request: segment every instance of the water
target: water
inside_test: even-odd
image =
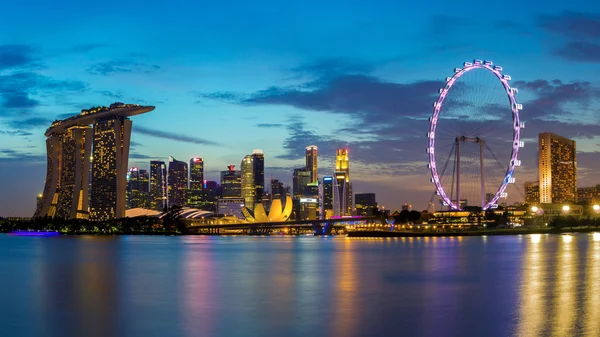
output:
[[[580,234],[571,237],[543,235],[447,238],[370,239],[295,237],[147,237],[143,236],[42,238],[0,236],[0,336],[375,336],[600,336],[600,235]]]

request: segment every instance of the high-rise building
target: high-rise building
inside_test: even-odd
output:
[[[175,205],[185,207],[187,200],[188,171],[187,163],[177,160],[170,156],[169,160],[167,180],[168,178],[168,206],[170,207]]]
[[[306,147],[306,153],[305,157],[306,161],[306,169],[308,169],[311,173],[311,181],[309,182],[313,183],[317,181],[318,179],[318,150],[317,146],[313,145]]]
[[[578,193],[578,197],[577,199],[578,203],[593,204],[591,203],[596,204],[600,203],[600,185],[597,185],[593,187],[582,187],[577,189]]]
[[[540,203],[572,203],[577,201],[576,157],[576,142],[572,140],[550,133],[547,132],[539,134],[539,179]]]
[[[56,133],[51,133],[47,139],[47,178],[42,198],[34,216],[47,216],[67,219],[78,218],[88,218],[88,196],[91,148],[92,144],[92,129],[87,126],[74,126],[60,130]]]
[[[339,206],[339,215],[352,215],[353,205],[352,185],[350,180],[349,167],[349,151],[346,149],[338,149],[336,152],[336,163],[334,177],[337,183],[337,193],[334,192],[334,198],[338,198],[339,202],[334,202],[334,207]]]
[[[356,207],[356,215],[369,216],[373,215],[373,209],[378,207],[376,200],[376,193],[356,193],[354,199]]]
[[[264,170],[264,154],[262,150],[257,149],[252,152],[252,159],[253,171],[255,195],[255,203],[261,202],[262,196],[264,192],[265,187]]]
[[[221,198],[241,198],[241,171],[234,171],[235,165],[229,165],[227,171],[221,171],[220,177],[221,181]]]
[[[208,211],[215,212],[217,211],[217,202],[219,198],[217,195],[218,187],[218,183],[215,181],[208,181],[204,180],[203,189],[200,196],[200,204],[196,208]]]
[[[323,198],[322,202],[323,208],[323,213],[325,217],[333,215],[333,187],[334,183],[333,181],[333,177],[329,176],[325,176],[323,179]]]
[[[529,181],[524,183],[525,195],[525,202],[529,204],[536,204],[540,202],[540,193],[539,182],[537,181]]]
[[[166,167],[165,162],[161,161],[151,161],[150,164],[150,208],[154,210],[161,211],[165,210],[166,204],[167,188],[166,171]]]
[[[91,193],[90,208],[90,218],[96,220],[106,220],[124,217],[126,206],[126,185],[127,169],[132,121],[122,116],[111,116],[94,122],[94,128]]]
[[[287,195],[286,191],[284,187],[284,184],[277,179],[271,179],[271,196],[273,200],[277,199],[281,200],[282,204],[282,206],[285,206],[286,195]]]
[[[311,171],[305,168],[298,168],[293,170],[293,178],[292,182],[293,196],[294,198],[298,198],[302,196],[306,188],[311,182]]]
[[[54,121],[46,131],[48,164],[46,181],[40,205],[34,216],[46,216],[66,218],[89,218],[95,220],[104,220],[123,217],[125,213],[126,201],[126,179],[131,127],[131,122],[127,117],[151,111],[155,107],[132,104],[115,103],[107,107],[94,107],[70,118]],[[93,129],[88,126],[93,123]]]
[[[132,167],[129,171],[127,178],[127,209],[136,208],[148,208],[149,204],[149,176],[147,170],[141,170],[136,167]]]
[[[204,182],[204,163],[202,159],[203,158],[195,157],[190,159],[189,174],[188,202],[188,206],[194,208],[200,208],[202,203],[202,194]]]
[[[243,159],[241,163],[241,194],[245,205],[248,209],[253,210],[256,199],[256,194],[254,174],[253,158],[252,155],[246,155]]]

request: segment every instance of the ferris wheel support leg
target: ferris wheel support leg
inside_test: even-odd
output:
[[[480,147],[480,168],[481,174],[480,172],[481,186],[481,201],[482,209],[486,204],[485,192],[484,173],[484,141],[480,139],[479,143]]]
[[[456,170],[457,176],[456,174],[457,189],[456,187],[457,195],[457,200],[456,204],[459,210],[460,208],[460,140],[458,136],[456,139]]]

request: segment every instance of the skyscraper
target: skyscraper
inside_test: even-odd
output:
[[[227,171],[221,171],[220,177],[221,179],[221,198],[241,198],[241,172],[234,170],[235,165],[229,165]]]
[[[333,177],[329,176],[325,176],[324,178],[323,176],[323,202],[322,200],[323,208],[323,212],[325,216],[329,215],[333,215]]]
[[[166,196],[167,192],[166,185],[166,167],[165,162],[161,161],[150,161],[150,208],[159,211],[163,211],[166,206]]]
[[[204,181],[204,163],[202,159],[203,158],[195,157],[190,159],[190,163],[188,199],[188,206],[195,208],[200,208],[202,203],[202,193]]]
[[[355,196],[356,211],[356,215],[369,216],[373,215],[373,209],[378,207],[376,200],[376,193],[356,193]]]
[[[306,167],[311,173],[311,183],[313,183],[318,180],[318,150],[317,146],[313,145],[306,147]]]
[[[90,209],[90,218],[96,220],[106,220],[124,217],[126,205],[126,180],[130,138],[132,126],[132,121],[123,116],[111,116],[95,121],[94,127],[91,192]]]
[[[187,163],[177,160],[172,157],[169,158],[168,173],[168,206],[170,207],[175,205],[180,206],[185,206],[187,201],[186,196],[187,196],[188,174],[187,169],[188,171]]]
[[[96,107],[86,110],[82,110],[80,114],[61,120],[54,121],[46,131],[48,164],[46,181],[40,205],[34,216],[57,216],[63,218],[89,218],[95,220],[103,220],[124,217],[126,202],[126,179],[131,127],[131,122],[127,117],[151,111],[155,107],[132,104],[114,103],[107,107]],[[93,123],[93,129],[88,126]],[[90,159],[92,168],[90,173]]]
[[[256,196],[255,183],[254,174],[253,159],[252,155],[246,155],[243,159],[241,163],[241,194],[245,205],[248,209],[253,210],[255,202]]]
[[[281,200],[283,206],[285,206],[284,204],[286,199],[287,198],[285,198],[287,194],[285,189],[283,183],[281,182],[277,179],[271,179],[271,195],[273,200],[277,199]]]
[[[149,205],[149,176],[147,170],[141,170],[136,167],[132,167],[129,171],[127,179],[127,209],[136,208],[147,208]]]
[[[352,186],[349,173],[349,151],[346,149],[338,149],[336,152],[336,162],[334,178],[336,179],[336,185],[334,188],[334,208],[339,207],[339,215],[352,215],[353,203]],[[340,201],[335,202],[335,197]],[[335,190],[337,186],[337,193]],[[333,210],[337,213],[337,210]]]
[[[572,140],[550,133],[547,132],[539,134],[539,181],[540,203],[572,203],[577,201],[576,157],[576,142]]]
[[[530,181],[524,183],[525,195],[525,202],[529,204],[535,204],[540,202],[540,195],[539,182],[537,181]]]
[[[264,154],[262,150],[257,149],[252,152],[253,177],[254,179],[255,199],[255,203],[261,202],[264,191],[265,186],[264,173]]]

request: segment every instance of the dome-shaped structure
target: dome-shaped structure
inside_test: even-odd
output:
[[[291,214],[292,210],[292,200],[290,196],[286,196],[285,208],[282,209],[282,204],[280,199],[276,199],[272,201],[270,210],[268,214],[266,212],[262,203],[255,204],[254,210],[251,210],[245,206],[242,210],[242,212],[248,222],[257,222],[261,223],[266,222],[280,222],[287,221]]]

